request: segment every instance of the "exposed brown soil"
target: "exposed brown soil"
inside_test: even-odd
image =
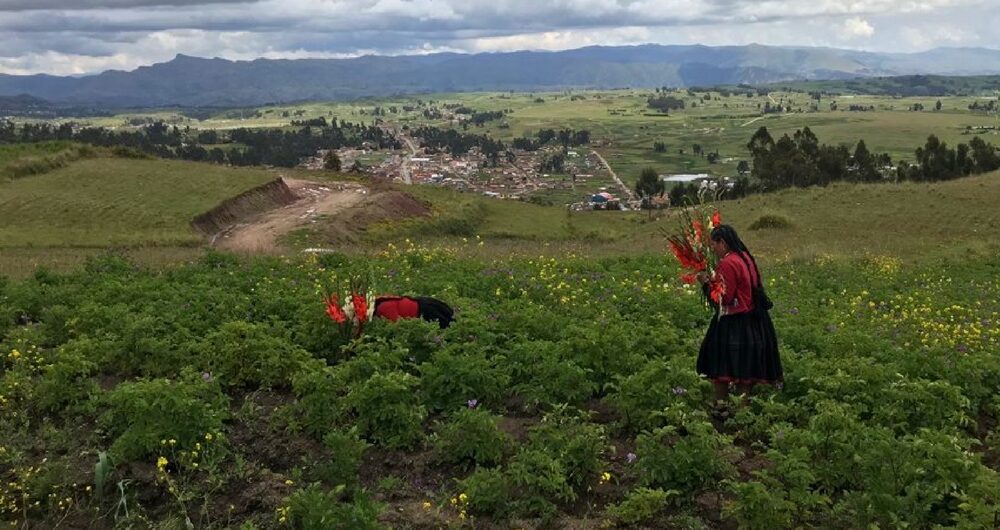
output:
[[[315,223],[320,216],[329,216],[338,214],[359,204],[368,192],[367,188],[358,184],[348,183],[324,183],[286,178],[282,180],[296,199],[258,215],[242,219],[224,229],[213,238],[213,245],[219,248],[248,253],[266,253],[276,251],[280,237],[296,229]]]
[[[283,178],[229,200],[193,221],[192,225],[200,231],[211,236],[214,247],[245,253],[270,253],[280,250],[280,238],[296,230],[309,228],[316,232],[324,243],[332,246],[357,242],[370,225],[430,214],[429,205],[404,192],[376,185],[370,188],[355,183],[341,182],[320,182]]]

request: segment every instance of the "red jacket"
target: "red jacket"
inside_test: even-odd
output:
[[[376,307],[374,315],[394,322],[401,318],[415,318],[419,317],[419,306],[416,300],[408,297],[380,297],[375,301]]]
[[[731,252],[721,260],[716,271],[715,279],[722,282],[724,289],[721,300],[722,315],[728,315],[746,313],[753,309],[751,286],[759,281],[751,259],[745,252],[741,258],[739,253]]]

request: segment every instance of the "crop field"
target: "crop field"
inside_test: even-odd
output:
[[[1000,243],[1000,172],[935,183],[840,184],[759,195],[715,204],[759,258],[773,309],[785,374],[781,388],[758,387],[745,405],[734,399],[728,419],[708,415],[712,385],[695,373],[695,358],[712,313],[699,292],[682,284],[663,235],[678,224],[678,212],[582,212],[423,187],[400,188],[428,205],[429,216],[368,226],[358,240],[318,255],[299,253],[306,246],[331,246],[319,224],[286,237],[280,256],[239,256],[211,251],[189,221],[224,200],[281,175],[320,180],[348,178],[322,171],[238,169],[200,163],[114,157],[101,149],[54,143],[0,148],[0,527],[208,529],[543,528],[991,528],[1000,517]],[[965,111],[969,98],[942,98],[943,110],[905,111],[919,99],[853,98],[878,107],[876,112],[830,112],[824,95],[819,111],[758,117],[755,98],[714,98],[667,117],[644,116],[646,92],[613,91],[557,94],[477,94],[425,96],[482,110],[513,109],[502,121],[468,129],[510,138],[544,127],[589,128],[595,145],[625,178],[647,164],[666,171],[735,171],[735,161],[712,164],[690,152],[693,142],[735,160],[757,125],[782,133],[808,124],[823,142],[848,142],[861,133],[871,149],[905,153],[931,132],[953,144],[996,118]],[[436,296],[454,306],[457,319],[447,330],[418,320],[373,321],[358,339],[343,335],[324,312],[323,294],[358,277],[369,277],[374,293]],[[303,110],[298,119],[340,112],[345,120],[371,120],[373,106],[411,101],[289,106],[275,112]],[[222,115],[192,126],[224,126]],[[403,117],[412,125],[429,121],[415,112]],[[652,153],[652,141],[666,142],[666,153]]]
[[[985,133],[987,141],[997,142],[1000,126],[997,115],[968,109],[973,102],[986,103],[990,98],[984,96],[910,97],[870,96],[857,94],[823,95],[818,102],[805,93],[774,91],[765,96],[722,95],[718,92],[698,92],[693,96],[684,91],[663,92],[685,101],[686,107],[664,116],[646,106],[646,98],[655,94],[651,89],[549,93],[492,93],[440,94],[348,103],[311,103],[224,112],[202,121],[161,112],[94,119],[93,124],[123,127],[131,117],[155,118],[196,128],[230,129],[237,127],[285,127],[293,120],[327,117],[356,122],[384,121],[408,125],[455,126],[447,121],[424,118],[418,101],[430,106],[461,105],[477,111],[511,111],[502,119],[468,127],[467,132],[486,134],[508,141],[544,128],[589,129],[593,147],[597,148],[626,182],[634,182],[641,168],[651,166],[662,173],[703,172],[721,176],[736,175],[736,162],[749,156],[744,146],[759,126],[766,126],[775,137],[809,126],[823,143],[853,145],[863,139],[872,151],[887,152],[896,160],[914,160],[914,151],[933,133],[950,145],[968,141],[972,134]],[[693,146],[698,143],[706,153],[718,151],[721,162],[713,163],[694,153]],[[761,115],[764,104],[790,106],[794,112]],[[653,152],[653,142],[666,143],[665,152]],[[875,108],[869,111],[850,111],[851,106]],[[922,111],[909,110],[916,104],[924,106]],[[943,103],[940,111],[933,110],[938,100]],[[383,109],[385,113],[375,117],[375,108]],[[395,106],[397,113],[387,112]]]
[[[374,257],[264,258],[247,261],[212,253],[190,265],[145,271],[114,255],[93,258],[77,273],[40,272],[28,280],[0,283],[0,514],[15,527],[69,526],[182,528],[325,528],[430,528],[590,528],[650,524],[660,527],[703,528],[990,526],[997,514],[997,382],[1000,378],[1000,256],[993,252],[913,266],[889,254],[857,259],[774,260],[765,269],[787,377],[783,389],[762,389],[733,417],[722,423],[704,412],[711,386],[694,373],[695,353],[711,313],[697,293],[679,284],[674,264],[663,257],[517,257],[480,260],[461,257],[474,240],[452,246],[389,245]],[[358,341],[345,339],[324,314],[320,290],[361,272],[373,275],[376,292],[430,294],[454,305],[458,321],[446,331],[418,321],[375,322]]]

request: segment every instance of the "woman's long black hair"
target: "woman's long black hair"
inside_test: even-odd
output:
[[[737,252],[745,252],[749,257],[754,266],[757,277],[761,278],[760,272],[755,259],[732,226],[725,224],[721,224],[710,231],[710,238],[714,241],[719,241],[721,240],[725,242],[730,251]],[[760,281],[762,286],[762,278]]]

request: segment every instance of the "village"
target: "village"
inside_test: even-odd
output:
[[[419,140],[397,131],[397,137],[406,148],[401,150],[383,151],[369,149],[343,148],[334,151],[344,169],[352,168],[372,177],[386,179],[405,184],[438,186],[499,199],[532,201],[562,204],[573,210],[627,210],[639,207],[631,189],[622,183],[599,154],[585,147],[564,149],[560,147],[545,146],[533,151],[510,149],[508,156],[502,156],[493,164],[476,146],[460,156],[445,152],[430,152],[419,145]],[[329,152],[321,151],[304,165],[312,169],[320,169]],[[544,162],[558,156],[561,162],[554,172],[542,172]]]

